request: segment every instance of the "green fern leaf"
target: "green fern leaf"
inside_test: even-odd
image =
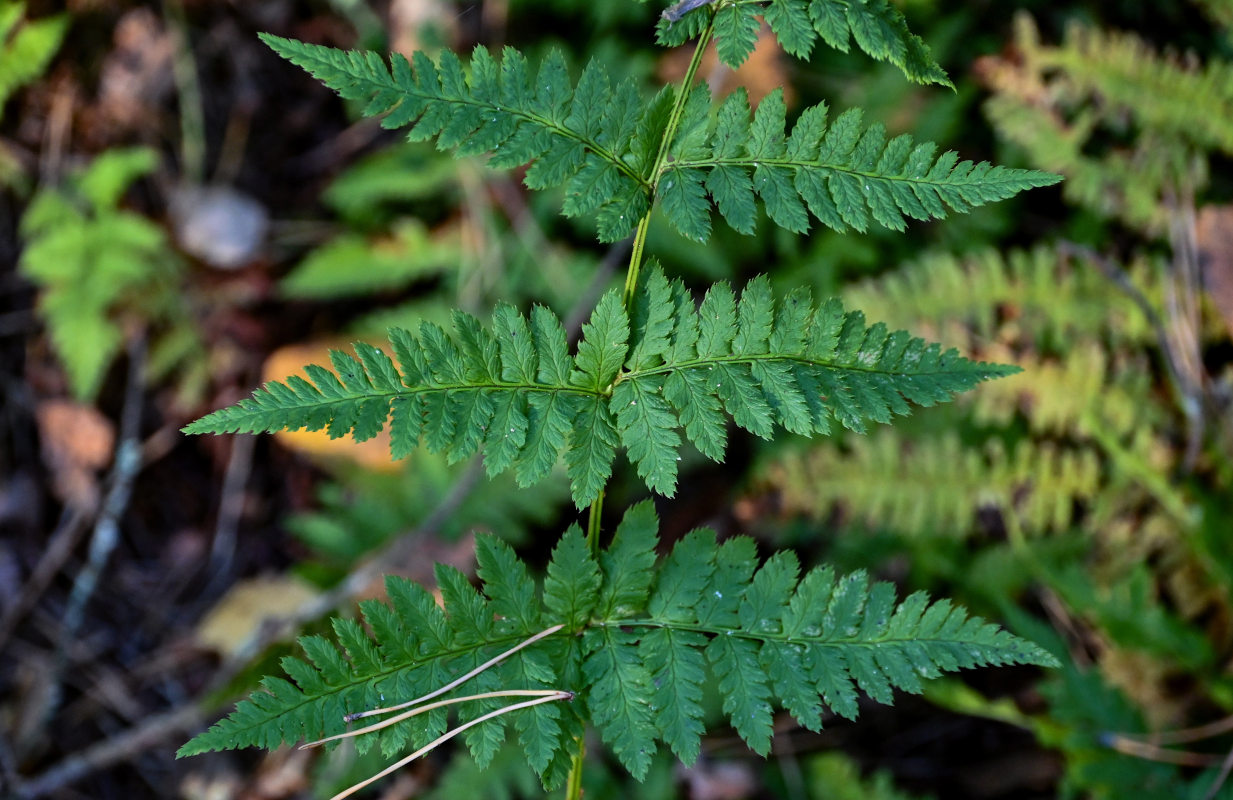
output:
[[[574,385],[598,392],[606,391],[620,370],[626,358],[630,333],[628,316],[622,303],[620,292],[613,288],[602,297],[590,319],[582,328],[583,336],[578,348],[576,363],[577,371],[570,377]]]
[[[544,583],[544,603],[549,613],[561,620],[571,629],[578,629],[590,618],[601,583],[600,568],[593,558],[579,528],[573,525],[555,546]]]
[[[549,565],[541,603],[534,580],[505,544],[489,537],[479,540],[480,592],[456,569],[437,568],[444,609],[426,589],[394,577],[387,582],[390,607],[371,601],[363,606],[367,629],[352,620],[333,623],[338,644],[317,635],[300,639],[306,659],[283,659],[288,679],[269,678],[228,716],[181,748],[180,755],[255,745],[265,747],[343,731],[347,713],[430,692],[502,652],[505,658],[454,690],[458,697],[484,690],[549,688],[572,692],[582,701],[521,711],[510,719],[530,764],[551,785],[583,722],[590,722],[634,777],[644,776],[660,740],[689,763],[699,751],[706,661],[717,678],[726,718],[755,751],[769,752],[773,705],[782,705],[803,724],[817,730],[822,704],[847,717],[856,713],[854,684],[878,701],[890,702],[892,689],[919,693],[922,679],[982,664],[1054,664],[1048,653],[944,601],[931,602],[920,592],[896,604],[893,587],[858,573],[837,580],[830,568],[818,568],[798,579],[798,564],[791,553],[775,554],[758,569],[753,541],[737,537],[717,546],[713,531],[691,532],[662,561],[656,558],[658,521],[649,502],[631,508],[597,564],[576,525],[560,539]],[[440,733],[448,720],[436,712],[360,738],[361,748],[377,742],[390,753]],[[503,723],[479,725],[468,740],[477,762],[493,758],[504,738]],[[563,628],[527,645],[527,634],[541,624]],[[473,719],[490,706],[472,702],[460,711],[461,719]]]
[[[703,214],[703,187],[721,216],[738,232],[753,233],[755,191],[773,222],[797,233],[809,229],[809,212],[823,224],[841,232],[850,228],[864,232],[872,221],[895,230],[905,229],[905,217],[920,220],[946,217],[948,209],[961,212],[1015,195],[1026,189],[1054,184],[1061,178],[1047,173],[960,161],[953,152],[934,159],[935,144],[917,144],[906,134],[887,141],[881,123],[862,129],[862,112],[856,108],[842,114],[827,127],[827,110],[824,103],[804,110],[790,132],[786,132],[783,93],[777,89],[761,101],[751,120],[746,93],[735,91],[721,106],[709,133],[709,147],[693,145],[691,152],[676,151],[656,181],[657,194],[675,227],[688,238],[705,239],[710,227]]]
[[[738,298],[725,283],[710,288],[696,311],[682,284],[670,281],[654,266],[634,296],[632,321],[615,289],[604,295],[586,325],[575,356],[570,356],[562,324],[545,309],[535,308],[529,321],[508,305],[495,310],[491,327],[466,314],[455,313],[451,332],[424,322],[417,337],[397,328],[389,333],[396,363],[375,347],[357,345],[356,355],[332,354],[332,370],[310,365],[303,376],[269,384],[236,406],[217,411],[186,427],[186,433],[228,433],[307,429],[364,440],[390,425],[392,455],[401,458],[422,442],[456,461],[483,449],[486,468],[492,476],[511,468],[524,486],[544,478],[563,454],[576,504],[589,505],[609,478],[620,446],[649,488],[667,496],[675,491],[681,433],[706,456],[721,461],[727,438],[725,411],[740,428],[770,439],[777,425],[800,435],[828,434],[834,422],[856,431],[910,412],[911,405],[931,406],[988,379],[1015,373],[1017,368],[972,362],[881,324],[867,325],[861,312],[845,312],[836,300],[815,308],[806,292],[796,291],[777,305],[766,278],[753,279]]]
[[[409,60],[395,53],[387,63],[375,53],[346,52],[262,33],[262,40],[280,55],[304,69],[345,98],[364,102],[364,115],[381,115],[384,128],[410,127],[409,137],[414,140],[436,139],[439,149],[456,151],[459,156],[491,152],[491,166],[505,168],[531,164],[524,177],[527,186],[537,189],[566,185],[565,212],[571,216],[599,212],[602,239],[615,242],[628,233],[647,208],[648,183],[639,166],[639,151],[657,146],[654,106],[643,113],[637,88],[628,80],[614,87],[598,62],[587,64],[576,88],[571,86],[564,58],[559,51],[550,52],[534,75],[522,54],[507,47],[497,59],[484,47],[474,49],[467,71],[457,56],[446,50],[436,62],[420,51]],[[652,137],[650,144],[639,142],[645,136]]]

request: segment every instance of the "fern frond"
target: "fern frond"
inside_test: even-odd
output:
[[[728,0],[694,4],[695,8],[685,13],[668,9],[661,20],[658,31],[659,43],[675,47],[697,36],[709,20],[713,23],[719,58],[733,69],[741,65],[753,50],[762,15],[786,52],[808,60],[818,39],[846,54],[853,39],[859,49],[876,60],[891,63],[913,82],[955,88],[922,39],[911,33],[901,12],[887,0]]]
[[[1027,251],[979,251],[960,258],[945,252],[928,253],[893,271],[849,286],[844,291],[845,302],[892,326],[910,328],[931,336],[958,335],[957,327],[981,343],[1005,338],[1006,316],[1021,330],[1030,331],[1038,347],[1053,349],[1052,343],[1068,343],[1080,338],[1139,346],[1155,342],[1155,333],[1140,307],[1122,301],[1122,291],[1097,271],[1076,263],[1051,247],[1040,247]],[[1148,286],[1146,263],[1128,265],[1135,286]]]
[[[1047,247],[1028,252],[979,252],[960,259],[944,253],[930,254],[902,268],[846,289],[844,300],[895,326],[907,327],[933,337],[965,342],[988,358],[1016,361],[1025,371],[965,399],[977,422],[1002,426],[1018,417],[1025,420],[1033,432],[1089,439],[1096,430],[1124,437],[1139,429],[1158,429],[1169,415],[1149,392],[1150,374],[1142,350],[1156,346],[1156,332],[1138,305],[1123,302],[1123,290],[1097,272]],[[1129,266],[1128,273],[1135,286],[1150,286],[1151,263],[1142,258]],[[1107,355],[1111,348],[1122,353],[1114,358]],[[1038,355],[1042,352],[1061,351],[1058,355]]]
[[[575,693],[575,701],[523,710],[513,723],[532,767],[553,783],[546,764],[575,746],[556,720],[590,721],[635,777],[643,777],[659,740],[691,764],[698,754],[706,664],[718,678],[726,716],[749,745],[763,754],[769,749],[773,703],[783,706],[807,726],[818,730],[823,703],[842,716],[855,717],[857,688],[886,703],[892,688],[919,693],[922,679],[983,664],[1054,664],[1047,652],[951,605],[917,592],[898,604],[891,584],[871,583],[863,572],[839,578],[828,568],[815,569],[799,579],[795,557],[778,553],[759,566],[753,541],[742,537],[719,544],[711,530],[696,531],[679,542],[667,559],[657,559],[658,521],[649,502],[628,511],[610,547],[594,560],[577,527],[564,536],[553,555],[540,604],[536,584],[506,544],[494,538],[482,539],[477,551],[482,594],[454,571],[438,570],[444,609],[425,588],[396,577],[386,580],[390,604],[369,601],[361,607],[368,630],[349,620],[335,623],[337,643],[311,635],[300,640],[308,660],[289,656],[282,664],[290,680],[271,677],[233,713],[182,747],[179,755],[250,746],[265,747],[344,732],[348,713],[428,693],[526,639],[542,625],[565,627],[519,650],[485,672],[485,685],[509,689],[555,689]],[[430,713],[360,737],[362,747],[377,741],[389,752],[436,737],[447,721]],[[476,759],[491,757],[485,736],[467,739]],[[456,696],[469,695],[473,684],[464,683],[451,691]],[[779,673],[783,664],[796,668],[789,676]],[[474,730],[501,724],[493,719]]]
[[[970,406],[974,420],[983,424],[1006,425],[1018,414],[1024,419],[1035,434],[1067,436],[1089,439],[1095,434],[1129,437],[1138,430],[1158,430],[1166,425],[1169,413],[1151,393],[1151,372],[1146,358],[1129,356],[1110,358],[1105,349],[1091,341],[1076,341],[1068,355],[1060,359],[1023,358],[1018,360],[1031,380],[1018,380],[1019,375],[990,388],[989,396],[972,397]]]
[[[84,170],[71,176],[68,187],[46,187],[36,194],[22,218],[20,232],[27,243],[17,267],[40,288],[39,310],[46,322],[54,348],[65,369],[71,391],[78,400],[92,400],[125,339],[119,319],[125,311],[134,310],[150,322],[172,321],[191,344],[196,335],[183,324],[174,281],[181,265],[169,246],[165,232],[146,217],[117,208],[120,198],[134,180],[153,170],[158,162],[155,153],[147,148],[115,149],[98,157]],[[167,336],[157,336],[159,343],[167,341]]]
[[[785,509],[822,518],[841,507],[849,517],[871,526],[888,528],[909,536],[932,537],[966,537],[976,532],[979,510],[998,510],[1006,520],[1028,535],[1069,531],[1077,521],[1074,508],[1096,496],[1103,488],[1103,467],[1093,449],[1065,450],[1048,443],[1020,441],[1010,453],[995,439],[982,448],[967,447],[954,435],[908,441],[891,431],[851,440],[847,453],[827,444],[811,448],[810,454],[785,457],[771,467],[767,479],[780,490]]]
[[[1233,63],[1212,62],[1202,69],[1155,52],[1134,35],[1099,32],[1076,24],[1068,28],[1065,43],[1056,47],[1043,46],[1031,18],[1024,14],[1016,16],[1016,50],[1013,59],[986,59],[980,74],[996,92],[987,105],[987,114],[1001,135],[1025,150],[1031,163],[1066,176],[1066,197],[1105,216],[1115,216],[1156,236],[1168,232],[1171,199],[1182,187],[1191,192],[1208,184],[1208,150],[1233,151]],[[1120,144],[1108,147],[1109,138]]]
[[[1130,110],[1146,129],[1190,141],[1197,145],[1233,153],[1233,64],[1214,60],[1202,68],[1173,56],[1161,55],[1135,35],[1074,24],[1068,25],[1062,45],[1055,47],[1042,46],[1028,15],[1020,15],[1017,19],[1016,43],[1028,74],[1062,76],[1053,82],[1062,103],[1096,101],[1108,115]]]
[[[1060,180],[1057,175],[960,160],[953,151],[937,156],[934,143],[917,143],[906,133],[887,141],[884,127],[879,122],[865,128],[861,109],[850,109],[827,124],[828,109],[824,103],[805,109],[789,132],[785,126],[786,109],[781,88],[761,100],[751,118],[747,94],[742,88],[728,96],[711,121],[709,91],[704,84],[693,91],[702,99],[689,103],[668,164],[656,179],[657,197],[677,230],[691,239],[706,240],[710,227],[706,195],[733,229],[748,234],[754,231],[755,194],[774,223],[798,233],[808,230],[810,214],[835,231],[866,231],[872,222],[899,231],[906,227],[905,217],[920,220],[935,219],[1010,197],[1029,188],[1051,185]]]
[[[636,157],[639,152],[655,150],[657,129],[646,124],[653,108],[644,109],[640,93],[631,79],[613,85],[602,67],[594,60],[585,68],[576,87],[570,85],[564,58],[558,50],[549,54],[534,73],[521,53],[507,46],[498,59],[482,46],[475,48],[466,69],[456,55],[446,50],[435,63],[420,51],[409,60],[395,53],[387,63],[373,52],[349,52],[263,34],[262,40],[280,55],[309,72],[346,99],[363,101],[365,116],[385,115],[381,124],[390,130],[409,126],[411,140],[436,139],[437,147],[461,155],[492,153],[492,167],[515,167],[534,162],[524,178],[529,187],[538,189],[565,185],[565,214],[572,216],[599,212],[601,239],[613,242],[624,237],[647,210],[649,160]]]
[[[537,307],[529,320],[509,305],[498,306],[490,328],[463,312],[455,312],[452,332],[425,321],[417,337],[401,329],[390,330],[390,343],[398,364],[381,350],[357,342],[354,356],[335,351],[331,370],[314,365],[284,383],[273,382],[236,406],[219,410],[184,428],[187,433],[248,433],[309,429],[366,441],[389,423],[393,457],[402,458],[424,441],[429,449],[462,460],[482,448],[490,475],[512,468],[524,486],[544,477],[562,453],[565,457],[575,500],[580,507],[592,501],[609,476],[620,445],[650,489],[668,495],[674,493],[681,433],[709,458],[721,460],[726,440],[725,414],[756,435],[770,439],[776,425],[801,435],[828,434],[834,421],[855,431],[909,412],[911,404],[931,406],[991,378],[1015,373],[1018,368],[974,362],[881,324],[867,325],[862,312],[845,312],[836,299],[815,308],[807,291],[794,291],[776,306],[766,277],[754,279],[738,298],[725,283],[712,287],[696,311],[682,283],[667,280],[656,266],[639,287],[632,322],[615,289],[600,299],[573,357],[568,353],[563,326],[548,310]]]

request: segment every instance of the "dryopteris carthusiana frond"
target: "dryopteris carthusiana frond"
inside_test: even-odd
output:
[[[658,522],[649,502],[629,510],[606,551],[599,548],[603,498],[620,448],[651,491],[673,495],[683,438],[715,461],[724,456],[729,422],[767,439],[780,427],[802,435],[826,434],[837,424],[858,432],[1017,369],[975,362],[828,301],[817,305],[803,288],[775,297],[767,277],[756,278],[737,293],[725,283],[711,286],[699,300],[656,267],[643,269],[652,208],[659,207],[687,238],[706,239],[713,205],[735,230],[752,233],[759,199],[773,223],[796,232],[808,228],[810,214],[837,231],[933,219],[1056,181],[1055,176],[964,161],[862,122],[856,109],[827,122],[825,104],[804,110],[790,128],[781,94],[772,94],[751,114],[743,93],[732,96],[713,114],[709,92],[694,87],[704,50],[716,38],[721,59],[736,65],[748,54],[760,12],[786,49],[804,58],[819,38],[845,52],[850,42],[921,83],[950,83],[889,0],[717,0],[677,7],[659,25],[662,44],[696,43],[685,78],[648,99],[632,79],[616,82],[593,60],[573,82],[563,56],[551,52],[534,70],[521,53],[476,48],[467,63],[449,51],[437,58],[345,52],[266,35],[265,43],[392,127],[462,155],[487,153],[493,168],[527,166],[524,182],[531,189],[562,187],[564,213],[595,216],[601,242],[633,236],[624,288],[601,296],[572,351],[561,321],[546,309],[497,305],[489,325],[458,310],[449,331],[434,324],[390,332],[390,354],[364,343],[330,361],[189,425],[187,432],[251,432],[306,428],[364,440],[389,425],[394,458],[420,445],[460,460],[482,450],[489,473],[511,470],[524,485],[543,479],[563,456],[576,504],[590,506],[587,532],[574,526],[558,541],[541,586],[507,546],[492,537],[478,540],[480,592],[456,569],[437,567],[444,609],[424,587],[393,578],[386,583],[391,604],[362,603],[363,621],[334,624],[341,650],[322,636],[301,639],[307,659],[283,659],[290,681],[272,677],[231,715],[181,749],[182,753],[344,734],[344,719],[389,697],[434,695],[471,672],[462,714],[473,756],[482,764],[492,758],[503,737],[503,711],[482,706],[509,691],[541,693],[511,717],[529,763],[547,786],[566,785],[570,800],[581,797],[582,737],[589,722],[634,776],[644,777],[659,740],[689,764],[699,756],[705,675],[709,669],[722,693],[724,714],[753,750],[770,751],[772,702],[816,730],[824,707],[854,717],[858,690],[883,703],[943,672],[981,664],[1054,663],[1047,653],[949,604],[914,594],[897,604],[893,587],[819,566],[804,575],[792,552],[775,553],[760,566],[753,540],[695,531],[658,559]],[[378,741],[388,754],[431,746],[448,728],[444,705],[358,737],[360,748]],[[563,627],[491,665],[492,657],[556,625]]]

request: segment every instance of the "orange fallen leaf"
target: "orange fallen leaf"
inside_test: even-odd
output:
[[[1233,337],[1233,205],[1209,206],[1200,209],[1196,224],[1196,240],[1205,288],[1214,305],[1220,313]]]
[[[97,506],[100,492],[97,473],[111,461],[115,442],[114,425],[94,407],[62,399],[40,401],[36,410],[36,415],[44,460],[52,474],[54,490],[61,499],[78,509],[89,510]]]
[[[384,471],[400,470],[400,463],[391,459],[388,431],[384,430],[372,439],[359,443],[348,437],[332,440],[325,431],[310,431],[280,432],[274,435],[281,444],[291,449],[314,456],[349,459],[367,468]],[[271,353],[263,365],[262,374],[263,381],[284,380],[293,375],[304,377],[303,367],[308,364],[317,364],[329,367],[329,350],[336,349],[350,352],[349,343],[335,339],[310,342],[283,347]]]

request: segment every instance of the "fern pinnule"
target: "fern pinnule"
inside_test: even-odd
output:
[[[307,366],[306,376],[271,383],[237,405],[214,412],[184,429],[191,433],[227,433],[309,429],[364,441],[389,424],[393,457],[404,457],[423,440],[429,449],[461,460],[483,448],[489,474],[512,469],[524,486],[544,477],[563,453],[577,505],[593,501],[610,475],[620,445],[650,489],[670,496],[675,490],[681,434],[712,460],[722,460],[727,437],[725,414],[749,432],[768,439],[777,425],[801,435],[828,434],[834,422],[856,431],[909,412],[911,404],[929,407],[990,378],[1013,374],[1016,368],[971,361],[881,324],[867,325],[861,312],[845,312],[835,299],[815,307],[807,291],[795,290],[777,304],[764,277],[751,281],[738,298],[725,283],[710,288],[697,310],[683,285],[649,269],[628,315],[615,289],[604,295],[586,325],[575,355],[570,356],[561,322],[538,306],[529,319],[508,305],[498,306],[491,327],[456,311],[452,333],[426,322],[417,336],[396,328],[389,335],[397,364],[380,349],[357,342],[354,356],[334,352],[331,369]]]
[[[990,664],[1053,664],[1049,654],[944,601],[932,602],[919,592],[898,603],[891,584],[870,582],[864,572],[841,577],[825,566],[801,575],[791,552],[780,552],[759,565],[754,541],[741,537],[719,543],[711,530],[695,531],[678,542],[666,558],[656,558],[659,522],[649,502],[627,511],[610,546],[594,559],[576,526],[566,533],[555,550],[542,591],[505,543],[484,536],[477,547],[482,595],[455,571],[439,570],[444,609],[422,587],[398,578],[386,579],[390,605],[370,600],[360,606],[372,637],[353,621],[334,625],[342,650],[320,636],[301,639],[308,661],[288,656],[282,664],[291,681],[271,677],[229,716],[182,748],[180,755],[343,734],[348,713],[376,705],[381,697],[421,696],[506,651],[506,657],[466,681],[483,679],[483,691],[534,691],[540,704],[512,715],[529,764],[552,786],[565,776],[551,767],[576,746],[564,728],[589,721],[635,777],[644,777],[659,740],[689,764],[698,757],[706,670],[716,674],[726,716],[754,751],[769,752],[773,703],[784,706],[805,727],[820,729],[823,709],[854,719],[858,689],[879,702],[891,702],[893,689],[921,692],[923,680],[954,670]],[[387,753],[400,749],[408,738],[421,748],[445,732],[445,717],[438,710],[356,737],[363,748],[378,740]],[[481,764],[494,757],[504,723],[500,716],[482,720],[478,713],[469,749]],[[511,652],[542,623],[563,627]],[[571,703],[554,703],[553,691],[578,695]]]

